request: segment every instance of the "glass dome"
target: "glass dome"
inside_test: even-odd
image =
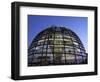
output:
[[[77,35],[71,30],[67,28],[63,27],[60,27],[52,26],[42,31],[38,34],[37,35],[33,40],[30,46],[29,45],[28,54],[28,66],[38,66],[55,65],[63,65],[80,64],[87,64],[87,54],[83,45],[81,41]]]

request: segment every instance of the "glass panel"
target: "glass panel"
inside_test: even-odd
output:
[[[63,41],[59,40],[55,40],[54,43],[55,44],[60,44],[58,45],[63,44]],[[62,38],[62,40],[63,40],[63,39]]]
[[[65,52],[70,54],[73,53],[74,53],[74,49],[72,48],[65,48]]]
[[[77,60],[77,63],[81,63],[83,61],[82,56],[76,56]]]

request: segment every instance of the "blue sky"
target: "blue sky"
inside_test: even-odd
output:
[[[68,28],[75,32],[79,37],[81,40],[87,52],[87,43],[88,39],[87,41],[88,38],[87,33],[88,35],[87,31],[88,32],[87,30],[88,26],[87,28],[88,24],[88,18],[86,17],[78,17],[64,16],[49,16],[43,15],[45,16],[41,15],[28,15],[28,47],[30,45],[33,39],[37,34],[43,30],[43,29],[48,28],[48,26],[54,25],[57,26],[63,26]]]

